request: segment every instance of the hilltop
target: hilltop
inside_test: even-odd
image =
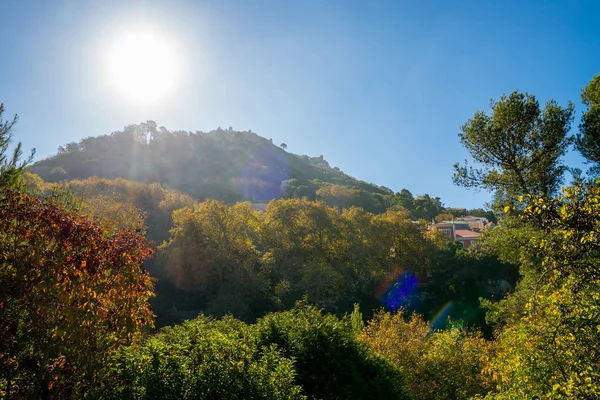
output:
[[[209,132],[170,131],[152,121],[135,125],[131,125],[111,134],[85,138],[77,143],[73,142],[60,147],[57,155],[37,162],[29,170],[49,182],[87,178],[94,176],[110,178],[118,177],[141,182],[159,182],[189,195],[198,200],[212,198],[231,203],[239,201],[267,202],[275,198],[306,197],[315,199],[320,188],[332,185],[338,185],[353,191],[342,194],[357,197],[348,201],[374,212],[383,211],[393,192],[389,189],[358,180],[342,172],[339,168],[330,166],[323,156],[315,157],[294,154],[284,151],[285,145],[277,146],[270,140],[249,131],[235,131],[231,128],[224,130],[220,128]]]

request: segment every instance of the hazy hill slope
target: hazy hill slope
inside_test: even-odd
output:
[[[195,132],[169,131],[163,127],[158,128],[153,121],[129,126],[125,130],[106,135],[82,139],[79,143],[71,143],[60,147],[57,155],[35,163],[30,170],[50,182],[62,180],[83,179],[93,176],[112,178],[120,177],[141,182],[159,182],[188,194],[197,199],[213,198],[230,202],[249,200],[257,202],[268,201],[274,198],[297,196],[315,198],[319,189],[330,184],[335,184],[356,190],[355,194],[368,204],[359,204],[376,211],[385,206],[385,197],[393,195],[391,190],[357,180],[330,166],[323,158],[294,155],[275,145],[269,140],[249,131],[243,132],[219,129],[209,132]]]
[[[64,203],[69,203],[85,216],[98,220],[105,220],[110,223],[111,228],[122,229],[142,228],[149,240],[159,244],[168,239],[172,223],[171,216],[174,210],[198,204],[192,198],[174,190],[168,189],[157,183],[144,183],[131,181],[120,178],[109,179],[93,177],[82,180],[72,180],[57,184],[45,182],[35,175],[27,172],[24,176],[28,188],[31,193],[44,197],[64,198]]]

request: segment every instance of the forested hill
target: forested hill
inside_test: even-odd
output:
[[[87,138],[60,147],[57,155],[35,163],[30,169],[47,181],[82,179],[92,176],[112,178],[119,177],[142,182],[160,182],[200,200],[212,198],[230,202],[249,200],[256,202],[267,202],[274,198],[305,197],[315,199],[320,188],[331,185],[339,185],[351,191],[335,187],[321,190],[320,196],[340,197],[341,205],[359,205],[368,210],[376,212],[386,208],[387,198],[394,194],[391,190],[355,179],[342,172],[339,168],[332,168],[323,157],[302,156],[286,152],[286,144],[279,146],[269,140],[249,131],[239,131],[218,129],[210,132],[198,132],[170,131],[151,120],[108,135]]]

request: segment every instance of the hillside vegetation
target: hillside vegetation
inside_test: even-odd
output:
[[[415,196],[405,188],[396,194],[390,189],[356,179],[331,166],[322,156],[314,157],[289,153],[269,140],[249,131],[244,132],[218,129],[207,133],[199,132],[170,131],[163,127],[158,128],[155,122],[148,121],[142,124],[126,126],[124,130],[96,137],[90,137],[61,146],[55,156],[39,161],[29,167],[29,171],[38,175],[46,182],[80,180],[92,177],[119,178],[146,183],[157,183],[188,195],[199,201],[210,198],[232,204],[238,201],[265,203],[277,198],[306,198],[310,200],[320,199],[339,209],[356,206],[373,213],[380,213],[389,209],[409,211],[413,219],[424,219],[428,221],[445,211],[440,198],[427,195]],[[484,210],[475,210],[480,215],[486,215]]]
[[[337,184],[362,190],[371,195],[391,195],[391,190],[357,180],[332,167],[321,157],[298,156],[287,152],[270,141],[254,133],[219,129],[207,133],[197,132],[170,131],[163,127],[158,128],[152,120],[141,124],[127,126],[124,130],[107,135],[82,139],[79,143],[71,143],[60,147],[58,155],[31,165],[31,171],[50,182],[61,180],[82,179],[92,176],[112,178],[118,177],[144,182],[160,182],[190,195],[199,200],[209,198],[232,202],[243,200],[261,202],[280,197],[291,197],[298,191],[297,195],[314,197],[317,190],[326,184]]]
[[[550,101],[542,108],[533,95],[515,92],[492,103],[490,111],[479,111],[461,127],[460,139],[477,165],[455,164],[456,184],[492,190],[499,217],[497,227],[484,229],[475,246],[466,248],[426,224],[413,221],[420,200],[404,190],[394,195],[374,186],[323,184],[314,192],[315,198],[263,198],[279,182],[290,181],[280,172],[262,175],[264,185],[246,185],[231,192],[242,199],[271,200],[264,211],[254,210],[250,203],[198,198],[176,191],[174,182],[143,182],[140,166],[151,180],[153,162],[140,163],[136,152],[118,168],[131,170],[136,182],[117,176],[117,165],[92,161],[90,149],[72,148],[45,162],[51,176],[67,179],[56,185],[26,171],[19,146],[9,155],[14,120],[3,121],[0,105],[0,394],[1,398],[63,399],[410,399],[417,400],[600,399],[600,191],[598,143],[600,127],[600,76],[595,76],[582,93],[585,109],[578,135],[569,135],[575,108]],[[390,197],[385,209],[373,213],[358,207],[343,193],[345,189]],[[572,143],[592,165],[587,175],[566,165],[562,157]],[[75,160],[73,165],[104,169],[105,177],[90,177],[76,168],[47,165],[54,159]],[[127,151],[161,142],[161,138],[133,140]],[[568,170],[574,171],[574,183],[561,188]],[[508,294],[494,290],[511,282]],[[270,151],[290,157],[274,146]],[[160,241],[151,245],[144,236]],[[162,172],[179,176],[175,169]]]

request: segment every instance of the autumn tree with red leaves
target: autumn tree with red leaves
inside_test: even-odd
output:
[[[49,391],[59,393],[61,398],[79,394],[95,383],[96,374],[111,349],[132,342],[143,326],[151,325],[153,316],[149,308],[148,299],[153,293],[153,284],[150,277],[142,268],[142,263],[153,255],[145,239],[131,231],[123,231],[111,237],[95,224],[48,201],[38,199],[6,188],[0,194],[0,333],[0,362],[5,373],[3,382],[5,391],[35,394],[36,399]]]

